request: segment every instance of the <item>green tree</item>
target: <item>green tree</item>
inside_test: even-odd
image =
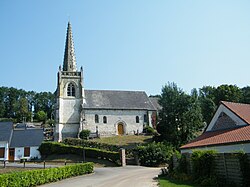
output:
[[[197,98],[191,96],[185,93],[174,83],[170,83],[163,87],[159,102],[162,107],[162,109],[159,114],[160,120],[159,118],[159,123],[157,126],[157,130],[160,135],[160,141],[166,141],[177,147],[187,142],[196,136],[198,131],[200,131],[203,127],[201,111]]]
[[[34,105],[35,113],[36,113],[41,110],[46,112],[49,117],[51,117],[51,113],[52,114],[54,109],[53,108],[53,107],[55,103],[55,94],[54,94],[50,92],[42,92],[40,93],[36,93],[34,97]]]
[[[200,97],[199,100],[202,113],[203,118],[207,125],[208,123],[209,125],[210,121],[211,121],[216,109],[216,106],[212,99],[205,97]]]
[[[24,116],[28,122],[29,119],[30,121],[31,113],[30,111],[29,113],[28,106],[28,100],[24,97],[21,98],[17,101],[19,102],[16,102],[14,107],[16,112],[15,113],[15,117],[19,123],[20,122],[23,120]]]
[[[235,85],[221,85],[217,87],[214,95],[215,95],[214,103],[218,106],[221,100],[222,101],[239,102],[242,98],[242,92],[240,88]]]
[[[245,86],[247,87],[243,87],[242,90],[241,88],[242,94],[241,102],[244,103],[250,104],[250,86]]]
[[[47,115],[44,111],[40,110],[42,111],[38,111],[35,115],[35,116],[38,121],[43,121],[41,122],[45,123],[47,119]]]

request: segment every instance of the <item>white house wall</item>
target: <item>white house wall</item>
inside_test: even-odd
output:
[[[219,153],[231,153],[239,151],[244,151],[246,153],[250,153],[250,143],[246,143],[244,144],[239,144],[227,145],[217,146],[205,147],[189,149],[185,149],[181,150],[181,153],[191,153],[195,150],[215,150]]]
[[[22,158],[27,158],[28,160],[32,158],[37,158],[35,157],[40,158],[41,158],[40,152],[38,150],[39,147],[30,147],[30,156],[28,157],[24,157],[24,147],[16,147],[15,150],[15,155],[14,160],[20,160]]]
[[[4,141],[0,141],[0,147],[4,147],[5,149],[5,153],[4,158],[0,158],[0,160],[8,160],[8,142]]]
[[[98,131],[101,136],[119,135],[118,134],[117,124],[120,122],[124,123],[125,127],[124,125],[125,134],[134,134],[138,130],[140,134],[143,130],[144,122],[144,115],[147,115],[147,110],[85,110],[85,118],[86,122],[87,123],[83,124],[83,129],[88,129],[92,132],[96,132],[96,127],[98,127]],[[95,115],[99,115],[99,123],[95,123]],[[103,117],[106,116],[107,118],[107,124],[103,123]],[[139,123],[136,123],[136,116],[139,116]]]
[[[214,126],[216,122],[218,119],[219,115],[223,112],[229,116],[236,124],[237,126],[246,125],[246,123],[242,120],[230,110],[227,108],[222,104],[221,104],[217,110],[210,123],[207,129],[205,130],[207,131],[211,131],[211,130]]]

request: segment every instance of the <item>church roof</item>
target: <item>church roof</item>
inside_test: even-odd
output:
[[[44,138],[43,131],[43,129],[37,129],[33,128],[31,129],[18,129],[13,130],[13,134],[11,140],[10,147],[27,147],[36,146],[40,146]]]
[[[159,102],[159,97],[149,97],[149,99],[156,110],[158,110],[158,111],[162,109],[162,107],[159,103],[158,100]]]
[[[152,104],[147,95],[144,91],[122,91],[102,90],[85,90],[85,93],[86,103],[83,108],[90,109],[122,109],[135,110],[144,109],[151,110],[155,110],[154,106]]]
[[[65,49],[64,58],[63,67],[63,71],[76,71],[76,60],[75,56],[74,47],[73,37],[72,30],[70,22],[68,22],[67,34],[66,36]]]

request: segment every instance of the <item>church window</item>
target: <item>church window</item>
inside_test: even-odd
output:
[[[99,123],[99,117],[96,113],[95,118],[95,123]]]
[[[67,92],[67,96],[73,96],[74,98],[75,94],[75,87],[73,83],[71,83],[68,85]]]
[[[136,123],[139,123],[139,116],[136,116]]]
[[[107,117],[105,115],[103,118],[103,123],[107,123]]]
[[[147,123],[148,119],[147,121],[147,116],[148,115],[144,114],[144,123]]]

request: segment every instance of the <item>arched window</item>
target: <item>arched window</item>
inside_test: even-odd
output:
[[[139,123],[139,116],[136,116],[136,123]]]
[[[103,123],[107,123],[107,117],[105,115],[103,118]]]
[[[99,117],[96,113],[95,118],[95,123],[99,123]]]
[[[146,113],[145,115],[144,113],[144,123],[147,123],[148,122],[147,117]]]
[[[75,97],[75,87],[73,83],[69,83],[68,87],[67,88],[67,96],[71,96]]]

